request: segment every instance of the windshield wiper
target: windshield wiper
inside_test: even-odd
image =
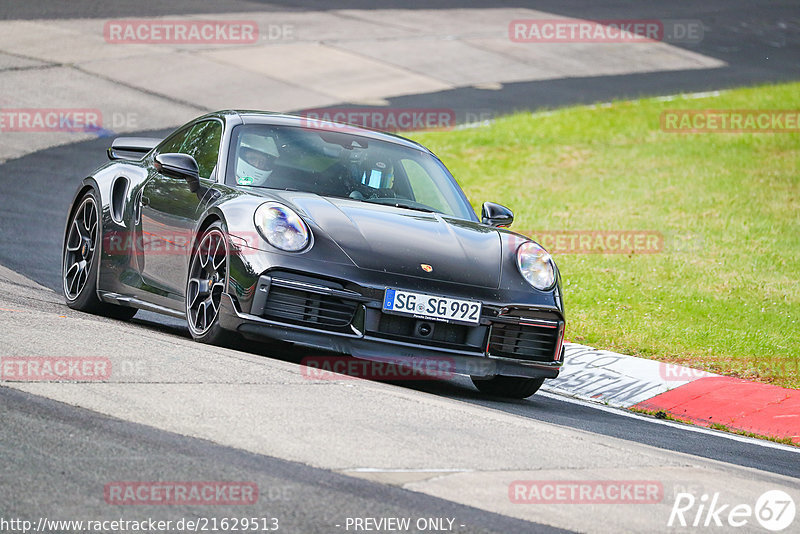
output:
[[[423,204],[413,201],[404,199],[387,197],[377,197],[375,198],[366,198],[362,201],[386,205],[390,205],[395,207],[430,213],[437,212],[437,210]]]

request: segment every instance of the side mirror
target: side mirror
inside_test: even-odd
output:
[[[195,193],[199,188],[199,169],[196,160],[190,155],[179,153],[166,153],[155,156],[154,167],[158,172],[168,177],[180,179],[184,179],[187,183],[191,192]]]
[[[482,207],[482,223],[495,227],[508,227],[512,224],[514,217],[513,212],[507,207],[491,202],[485,202]]]

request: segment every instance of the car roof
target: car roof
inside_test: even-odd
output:
[[[200,119],[209,117],[230,118],[234,116],[239,118],[243,124],[263,124],[281,126],[289,126],[341,132],[366,138],[388,142],[419,150],[433,155],[431,150],[419,143],[398,135],[353,125],[339,123],[285,113],[253,110],[224,110],[208,114]]]

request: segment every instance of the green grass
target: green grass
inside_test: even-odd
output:
[[[556,110],[550,113],[525,113],[498,119],[488,126],[447,132],[420,132],[410,135],[436,152],[454,174],[479,212],[482,201],[490,200],[509,205],[516,214],[513,229],[525,234],[558,230],[652,230],[665,235],[664,251],[656,254],[555,254],[563,278],[569,340],[626,353],[800,389],[800,141],[800,133],[714,134],[667,133],[660,130],[660,112],[677,109],[800,109],[800,83],[733,90],[705,98],[652,99]]]

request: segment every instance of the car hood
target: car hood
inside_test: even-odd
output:
[[[293,204],[329,236],[351,259],[360,268],[389,273],[494,288],[499,287],[502,259],[502,247],[500,235],[495,229],[474,222],[448,217],[441,214],[416,211],[384,205],[291,192],[282,192],[281,196],[289,205]],[[428,273],[423,265],[431,266]]]

